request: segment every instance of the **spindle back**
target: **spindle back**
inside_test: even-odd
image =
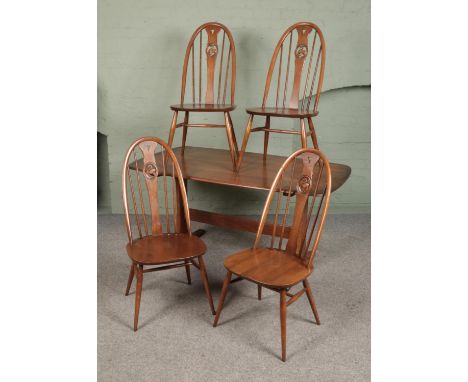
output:
[[[308,148],[298,150],[286,159],[276,176],[265,203],[255,241],[254,248],[259,246],[264,226],[269,217],[273,218],[273,230],[269,248],[283,250],[288,253],[299,257],[307,266],[311,266],[316,252],[328,210],[331,191],[331,174],[329,162],[322,152],[315,149]],[[295,196],[295,206],[291,209],[291,200]],[[286,229],[290,225],[288,238],[286,240]],[[276,203],[272,202],[276,196]]]
[[[324,37],[319,27],[311,22],[300,22],[291,26],[283,33],[274,51],[268,71],[263,100],[262,107],[267,107],[270,89],[273,82],[274,102],[268,106],[279,108],[287,108],[298,109],[305,112],[309,112],[312,105],[312,112],[316,113],[318,109],[318,104],[323,81],[326,55],[326,49]]]
[[[138,139],[130,145],[124,160],[122,175],[122,185],[125,219],[129,242],[131,243],[136,235],[140,238],[151,235],[159,235],[167,233],[181,233],[182,222],[186,224],[187,234],[191,235],[189,210],[183,176],[176,158],[170,147],[161,139],[154,137],[144,137]]]
[[[184,100],[196,104],[234,104],[236,68],[236,55],[234,41],[231,33],[227,27],[222,24],[215,22],[210,22],[202,25],[195,30],[188,44],[184,60],[181,91],[181,104],[184,104]],[[188,92],[187,98],[186,91]]]

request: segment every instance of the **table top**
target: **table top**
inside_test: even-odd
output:
[[[183,157],[181,154],[181,148],[179,147],[173,149],[179,163],[182,172],[185,179],[207,183],[262,190],[269,190],[279,169],[286,159],[286,157],[273,155],[268,155],[265,161],[262,154],[249,152],[245,152],[243,161],[239,172],[235,172],[232,167],[230,151],[226,149],[217,149],[186,146]],[[351,168],[343,164],[330,163],[332,178],[332,192],[342,186],[349,177],[351,173]],[[156,159],[158,166],[162,165],[161,155],[159,153]],[[144,167],[139,163],[139,168]],[[130,167],[135,168],[134,163]]]

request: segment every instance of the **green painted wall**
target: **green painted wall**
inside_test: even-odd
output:
[[[236,43],[237,57],[236,111],[232,115],[237,139],[241,142],[247,117],[244,108],[260,104],[269,62],[276,42],[286,27],[298,21],[313,21],[322,28],[327,44],[327,60],[323,95],[320,102],[320,114],[315,123],[321,147],[330,160],[350,165],[353,170],[350,180],[332,196],[332,212],[370,212],[370,0],[299,0],[286,2],[281,0],[222,1],[204,0],[194,1],[130,0],[98,0],[98,131],[107,135],[110,185],[110,202],[113,213],[122,212],[120,181],[123,156],[131,141],[142,135],[154,135],[167,139],[171,116],[168,105],[179,100],[183,54],[189,38],[195,28],[206,21],[220,21],[231,29]],[[250,214],[260,210],[265,194],[261,192],[235,190],[190,182],[190,203],[192,207],[235,213]],[[197,129],[188,133],[188,144],[195,146],[228,148],[224,131],[216,129]],[[271,135],[270,141],[271,152],[287,155],[300,146],[297,137]],[[263,134],[252,134],[247,151],[261,152],[263,145]],[[208,115],[201,116],[200,121],[208,121]],[[174,142],[180,142],[180,131]]]

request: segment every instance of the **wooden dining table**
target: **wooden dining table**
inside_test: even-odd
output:
[[[287,157],[274,155],[267,155],[265,159],[261,153],[246,152],[241,167],[237,173],[233,168],[229,150],[186,146],[183,153],[180,147],[172,149],[179,163],[185,183],[189,180],[204,183],[222,185],[238,188],[262,190],[269,190],[278,171]],[[259,220],[209,211],[190,208],[190,220],[222,227],[228,229],[233,229],[251,232],[257,232]],[[330,163],[332,179],[332,193],[344,184],[351,174],[351,168],[345,164]],[[158,167],[163,165],[162,154],[157,154],[156,160]],[[263,234],[271,234],[273,228],[266,224]],[[201,236],[206,232],[202,228],[193,232],[194,235]],[[323,191],[321,178],[318,188]],[[143,168],[143,164],[139,161],[138,168]],[[298,166],[294,174],[302,169]],[[136,168],[134,162],[130,167]]]

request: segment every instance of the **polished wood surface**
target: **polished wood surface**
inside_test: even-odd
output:
[[[170,106],[171,110],[178,111],[183,111],[204,112],[228,112],[234,110],[236,107],[236,105],[214,104],[197,104],[187,103],[182,105],[180,104],[175,104]],[[209,127],[210,125],[206,126]]]
[[[196,236],[180,233],[182,234],[167,234],[155,236],[146,236],[140,239],[134,240],[131,245],[128,243],[126,248],[130,258],[138,264],[149,265],[163,264],[180,261],[203,255],[206,251],[206,246],[202,240]]]
[[[305,118],[314,116],[318,115],[318,112],[303,110],[286,108],[268,107],[258,107],[254,108],[247,108],[246,111],[248,114],[266,116],[270,116],[290,118]]]
[[[173,152],[167,144],[159,138],[151,137],[144,137],[138,139],[130,145],[124,160],[122,175],[122,189],[126,227],[128,236],[127,253],[132,262],[127,283],[125,295],[128,295],[134,277],[136,276],[137,282],[135,297],[134,330],[137,331],[144,273],[160,271],[181,267],[185,267],[188,284],[191,284],[190,266],[194,266],[199,269],[211,311],[215,315],[214,307],[203,259],[206,250],[206,246],[200,238],[192,235],[190,217],[184,180],[180,167]],[[131,162],[141,164],[132,167]]]
[[[310,135],[313,148],[319,149],[318,142],[312,118],[318,114],[318,105],[324,77],[326,50],[325,40],[321,31],[315,23],[305,22],[300,22],[291,26],[284,32],[276,46],[269,67],[263,97],[262,106],[246,109],[249,116],[237,162],[237,167],[239,171],[243,163],[250,134],[256,132],[264,132],[264,156],[267,155],[269,137],[271,133],[301,135],[301,148],[307,148],[307,139]],[[271,117],[300,118],[300,130],[288,130],[272,128]],[[253,127],[254,116],[265,116],[265,124],[257,128]]]
[[[182,127],[182,152],[185,148],[189,128],[221,128],[225,129],[229,148],[232,168],[236,169],[238,153],[238,147],[230,112],[235,109],[234,101],[235,93],[236,67],[236,54],[233,36],[227,27],[217,22],[210,22],[199,26],[192,35],[187,46],[183,66],[180,103],[169,106],[174,111],[169,134],[168,143],[172,148],[176,129]],[[224,124],[202,123],[190,123],[190,113],[200,113],[223,113]],[[184,112],[184,121],[178,124],[178,116],[180,112]],[[192,99],[187,103],[186,98]]]
[[[249,248],[227,257],[224,262],[224,266],[234,274],[239,275],[243,278],[262,285],[277,288],[291,287],[306,278],[312,272],[312,268],[309,269],[298,257],[286,254],[282,251],[268,248],[259,248],[255,249]]]
[[[244,159],[244,164],[239,172],[233,171],[230,160],[229,150],[195,147],[186,146],[183,156],[181,148],[176,148],[173,150],[182,171],[184,178],[189,180],[213,184],[217,184],[252,189],[265,190],[269,190],[276,176],[278,171],[287,157],[272,155],[268,155],[264,162],[262,154],[247,152]],[[350,176],[351,172],[351,168],[345,164],[330,163],[332,181],[331,190],[333,192],[342,186]],[[324,188],[323,176],[318,191],[322,192]],[[295,170],[295,174],[299,174],[301,170],[300,163]],[[161,156],[157,156],[157,164],[162,164]],[[136,165],[133,162],[130,166],[135,169]],[[139,161],[140,169],[143,163]],[[168,168],[169,174],[172,168]]]
[[[280,311],[282,360],[286,361],[286,327],[287,307],[298,300],[303,294],[307,296],[317,323],[320,323],[312,292],[307,277],[313,272],[313,262],[324,226],[329,206],[332,181],[331,167],[325,155],[316,149],[300,149],[287,158],[281,166],[272,184],[266,200],[253,246],[225,258],[224,263],[227,273],[213,326],[217,327],[229,285],[235,281],[248,280],[258,285],[258,299],[261,300],[261,289],[264,287],[280,293]],[[269,218],[273,213],[274,220],[269,247],[259,245]],[[290,294],[289,290],[301,282],[303,287],[296,293]],[[288,219],[292,221],[288,237],[284,234]],[[323,190],[319,192],[319,179],[323,179]],[[233,275],[237,275],[237,279],[231,280]],[[295,197],[294,207],[291,201]],[[289,172],[292,176],[284,176]]]

